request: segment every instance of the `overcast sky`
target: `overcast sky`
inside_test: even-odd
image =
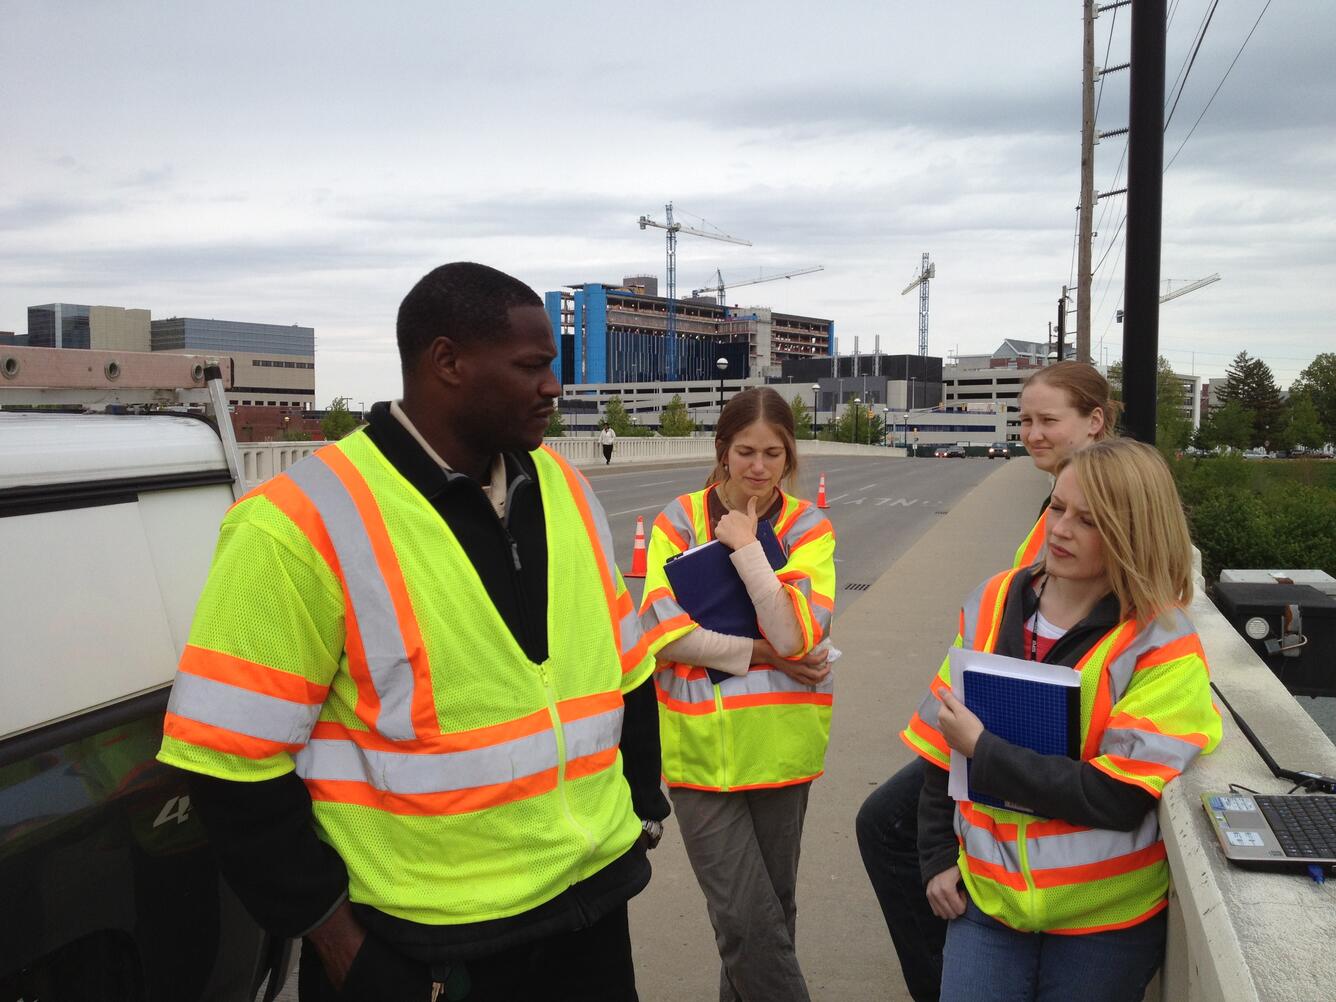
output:
[[[318,401],[386,398],[399,390],[393,324],[398,302],[420,275],[446,260],[475,259],[513,273],[541,292],[570,283],[665,271],[663,231],[637,229],[640,213],[660,219],[670,199],[683,223],[711,225],[754,242],[750,248],[684,236],[678,242],[679,293],[706,284],[718,267],[728,281],[818,264],[825,272],[739,290],[729,301],[835,319],[841,349],[917,351],[917,295],[900,296],[927,250],[938,267],[931,289],[930,353],[991,352],[1004,336],[1042,341],[1072,268],[1079,167],[1081,0],[790,3],[459,3],[443,0],[182,3],[177,0],[0,0],[0,330],[26,330],[26,306],[55,301],[149,308],[154,317],[199,316],[315,327]],[[1336,8],[1327,0],[1274,0],[1204,118],[1165,175],[1163,277],[1178,284],[1219,271],[1224,280],[1161,307],[1161,350],[1180,371],[1218,377],[1239,349],[1267,360],[1283,387],[1321,350],[1336,350],[1336,73]],[[1166,160],[1175,154],[1234,58],[1267,0],[1220,0],[1165,138]],[[1093,340],[1112,362],[1121,357],[1122,197],[1097,208]],[[1212,0],[1169,0],[1167,84],[1177,77]],[[1130,17],[1125,7],[1096,21],[1096,64],[1127,62]],[[1127,73],[1105,79],[1098,127],[1126,126]],[[1097,146],[1096,188],[1122,187],[1123,137]]]

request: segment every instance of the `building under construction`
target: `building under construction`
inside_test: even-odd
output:
[[[657,279],[647,276],[628,277],[620,284],[584,283],[545,293],[545,302],[559,353],[553,367],[563,386],[625,382],[632,383],[719,378],[718,358],[728,359],[727,378],[778,378],[785,360],[834,356],[834,323],[830,320],[779,313],[764,307],[727,307],[710,299],[692,298],[675,302],[675,337],[668,337],[669,299],[657,296]]]

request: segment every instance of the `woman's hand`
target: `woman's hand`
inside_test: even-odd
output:
[[[719,520],[714,533],[715,537],[731,550],[736,551],[756,541],[757,513],[757,501],[755,497],[749,497],[746,513],[736,509],[730,510]]]
[[[828,664],[829,651],[823,647],[818,647],[801,656],[791,659],[778,657],[769,663],[800,684],[815,686],[824,681],[829,675],[831,670]]]
[[[968,757],[973,756],[980,736],[985,729],[979,718],[954,696],[950,689],[943,689],[939,697],[942,705],[939,709],[938,727],[950,747]]]
[[[947,921],[960,917],[966,911],[966,897],[960,886],[960,871],[958,866],[953,866],[929,879],[925,891],[932,911],[937,917]]]

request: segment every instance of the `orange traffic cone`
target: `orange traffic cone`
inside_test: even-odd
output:
[[[826,481],[824,471],[820,475],[817,495],[816,506],[820,509],[827,509],[829,506],[827,502]]]
[[[624,577],[631,578],[645,578],[647,570],[647,549],[643,516],[637,516],[631,571]]]

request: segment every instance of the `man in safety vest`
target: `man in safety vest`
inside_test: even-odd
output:
[[[614,557],[605,513],[582,476],[541,444],[558,384],[552,330],[538,295],[514,278],[478,264],[442,265],[419,281],[400,306],[397,330],[404,380],[403,400],[374,405],[366,426],[248,493],[227,515],[173,689],[159,759],[192,772],[192,793],[231,884],[262,926],[279,937],[305,937],[298,989],[302,999],[427,999],[441,982],[447,998],[635,1000],[626,904],[650,879],[645,850],[656,842],[669,808],[659,789],[660,760],[652,660]]]

